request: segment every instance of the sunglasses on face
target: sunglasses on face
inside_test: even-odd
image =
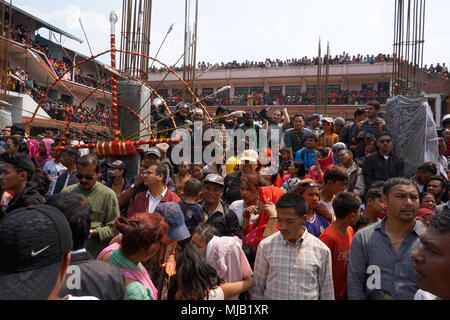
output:
[[[78,180],[82,180],[83,178],[83,177],[87,180],[92,180],[96,177],[92,174],[84,175],[77,173],[76,176]]]
[[[387,139],[383,140],[379,140],[379,143],[383,144],[386,143],[390,143],[393,141],[390,139]]]

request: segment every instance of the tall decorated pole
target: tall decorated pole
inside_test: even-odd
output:
[[[120,140],[121,133],[120,132],[118,122],[118,113],[117,80],[117,75],[112,74],[111,78],[112,92],[112,113],[113,135],[113,140]],[[111,67],[116,70],[116,56],[115,33],[115,25],[118,19],[116,14],[113,10],[110,14],[110,28],[111,34],[110,38],[111,52]]]

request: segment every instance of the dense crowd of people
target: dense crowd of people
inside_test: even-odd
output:
[[[0,299],[129,300],[407,300],[450,299],[450,197],[448,159],[450,152],[450,115],[445,116],[438,140],[439,148],[438,161],[418,163],[413,176],[405,176],[405,160],[390,151],[396,142],[386,128],[378,101],[371,100],[355,111],[353,121],[347,124],[345,119],[297,114],[290,118],[287,110],[235,111],[218,106],[212,122],[205,122],[203,110],[182,102],[175,107],[172,122],[160,107],[153,106],[151,116],[163,133],[175,130],[186,139],[202,129],[206,136],[213,132],[214,140],[206,139],[199,146],[195,139],[137,148],[135,161],[119,157],[107,158],[101,149],[77,148],[79,138],[92,142],[106,140],[92,131],[87,138],[72,130],[64,137],[57,128],[48,128],[41,139],[30,138],[22,125],[7,126],[1,131],[0,152]],[[271,142],[265,146],[263,136]],[[178,150],[187,141],[186,149]]]
[[[423,68],[423,70],[424,72],[431,76],[439,77],[440,78],[447,79],[448,81],[449,77],[448,68],[444,62],[441,66],[440,63],[437,63],[435,67],[434,67],[432,63],[428,69],[428,66],[426,64]]]
[[[21,44],[31,47],[45,55],[48,60],[48,62],[58,76],[61,76],[71,65],[61,59],[56,59],[50,52],[48,45],[43,45],[38,41],[32,40],[29,27],[22,25],[13,25],[10,34],[10,39]],[[101,74],[94,74],[86,72],[79,66],[74,69],[74,72],[67,72],[63,77],[64,80],[76,82],[91,87],[96,87],[108,77],[102,71]],[[107,83],[106,87],[108,91],[111,91],[111,85]]]
[[[214,70],[239,69],[266,68],[292,67],[301,66],[317,66],[319,61],[317,57],[311,58],[306,57],[300,58],[295,58],[284,60],[277,59],[273,60],[268,58],[264,61],[250,61],[238,62],[235,60],[231,62],[224,62],[213,64],[203,61],[197,63],[197,71]],[[351,56],[349,53],[344,52],[343,54],[334,56],[334,58],[330,56],[329,63],[330,65],[343,64],[363,64],[368,63],[370,64],[388,62],[392,62],[393,58],[390,54],[366,55],[359,54]],[[161,68],[153,67],[150,71],[154,73],[167,71],[162,66]],[[319,60],[321,64],[326,64],[326,55],[325,58]],[[182,71],[182,67],[176,67],[174,71]]]

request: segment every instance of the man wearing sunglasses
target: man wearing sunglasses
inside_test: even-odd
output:
[[[386,131],[381,131],[376,138],[376,143],[378,150],[378,152],[367,157],[363,164],[363,175],[365,184],[367,187],[371,186],[373,182],[378,180],[385,181],[393,177],[404,177],[404,161],[403,159],[392,154],[391,151],[393,144],[392,135]]]
[[[92,209],[90,235],[86,248],[92,256],[96,257],[105,246],[106,242],[114,236],[113,227],[115,219],[120,215],[118,201],[115,192],[106,186],[98,182],[98,180],[102,174],[101,171],[99,161],[96,156],[92,154],[81,156],[77,161],[77,171],[76,176],[79,182],[63,189],[61,193],[80,193],[86,197]]]

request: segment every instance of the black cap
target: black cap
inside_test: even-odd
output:
[[[61,211],[54,207],[46,205],[34,205],[17,209],[8,214],[0,222],[0,300],[36,300],[47,299],[55,286],[64,257],[69,253],[72,247],[72,233],[67,219]]]

